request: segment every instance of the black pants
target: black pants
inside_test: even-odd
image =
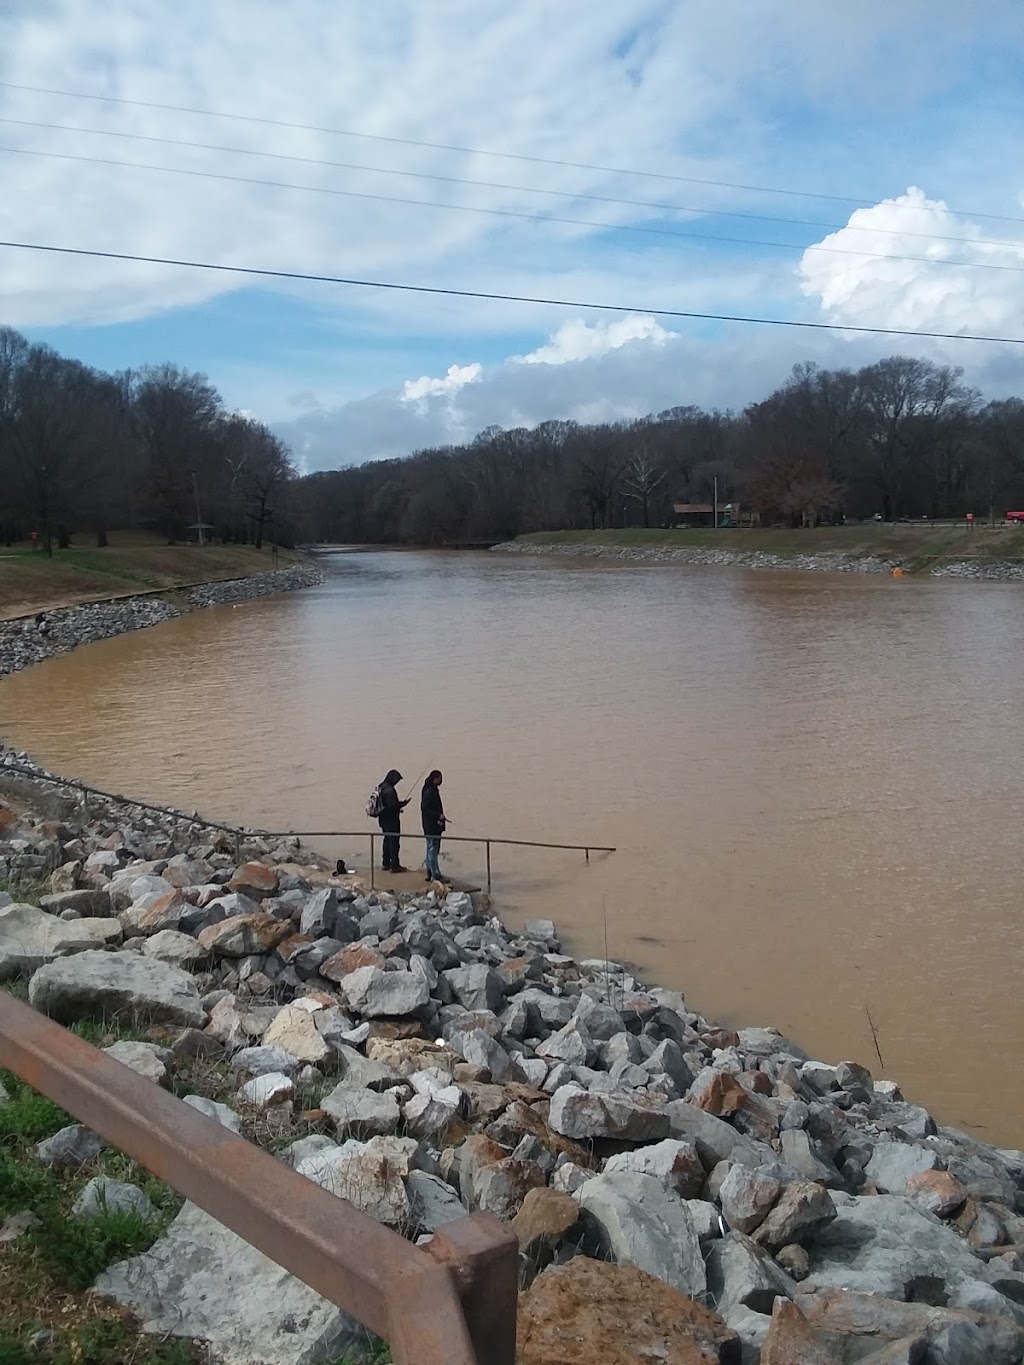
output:
[[[400,845],[400,818],[394,817],[389,819],[381,818],[379,822],[381,830],[384,835],[382,861],[384,871],[396,870],[400,865],[399,849]]]

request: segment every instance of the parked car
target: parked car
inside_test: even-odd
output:
[[[1006,514],[1006,521],[1011,523],[1024,524],[1024,510],[1019,510],[1017,511],[1008,511]]]

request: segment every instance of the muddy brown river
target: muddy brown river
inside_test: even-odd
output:
[[[860,1059],[953,1124],[1000,1145],[1023,1146],[1024,955],[1024,589],[1017,585],[613,564],[469,554],[372,553],[337,556],[323,588],[204,613],[82,649],[0,683],[0,733],[49,766],[109,789],[276,829],[369,829],[363,808],[368,790],[393,765],[412,782],[423,769],[441,767],[454,834],[615,845],[612,855],[494,849],[495,908],[509,919],[550,914],[572,952],[630,959],[652,980],[684,990],[692,1006],[729,1024],[774,1024],[822,1060]],[[481,848],[450,844],[446,870],[480,880],[484,866]],[[364,839],[323,845],[365,867]],[[402,861],[419,866],[422,841],[406,839]]]

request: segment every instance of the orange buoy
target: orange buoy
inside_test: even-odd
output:
[[[895,577],[903,576],[904,570],[900,567],[895,567],[892,571],[892,576]]]

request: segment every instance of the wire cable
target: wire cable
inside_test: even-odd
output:
[[[836,231],[847,229],[862,233],[955,243],[976,246],[976,239],[899,229],[873,227],[815,220],[785,218],[777,215],[730,210],[708,205],[698,206],[656,202],[536,186],[518,185],[400,168],[384,167],[290,154],[261,149],[222,145],[124,131],[12,118],[0,116],[0,124],[61,132],[70,132],[195,150],[276,160],[319,167],[433,181],[439,183],[550,196],[565,199],[638,208],[653,212],[703,215]],[[1024,249],[1024,242],[986,239],[984,246]]]
[[[299,131],[312,132],[466,155],[481,156],[622,176],[629,176],[716,188],[811,199],[862,206],[874,206],[879,197],[873,199],[686,176],[662,172],[616,167],[420,140],[389,135],[369,133],[258,116],[78,91],[71,91],[0,81],[0,88],[96,102],[222,119]],[[958,215],[1000,222],[1024,223],[1024,218],[950,209]],[[913,206],[892,204],[891,208],[907,210]]]
[[[797,328],[820,331],[992,343],[1024,346],[1024,337],[945,332],[714,313],[692,310],[665,309],[573,300],[338,276],[314,273],[222,264],[195,260],[14,241],[0,241],[0,249],[24,250],[71,256],[170,266],[254,277],[331,284],[360,288],[477,300],[508,302],[568,308],[578,311],[596,311],[670,318]]]
[[[140,170],[201,179],[281,189],[327,196],[416,207],[549,224],[567,225],[607,231],[789,251],[808,252],[936,266],[1024,273],[1024,264],[1018,266],[984,261],[970,261],[914,255],[868,251],[851,248],[770,241],[637,224],[613,223],[476,205],[452,204],[322,186],[300,185],[257,177],[247,177],[190,168],[171,167],[51,151],[0,145],[0,153]],[[1024,257],[1023,242],[1019,247]]]

